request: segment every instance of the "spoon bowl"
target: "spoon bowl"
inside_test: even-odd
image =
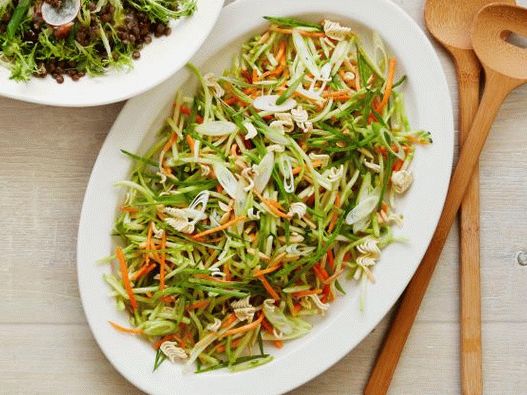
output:
[[[471,27],[475,16],[481,8],[495,1],[496,0],[463,0],[462,4],[457,0],[452,1],[438,0],[427,0],[425,7],[425,21],[427,28],[435,38],[445,46],[454,48],[472,50],[471,35]],[[507,0],[508,3],[514,4],[514,1]]]
[[[503,4],[495,4],[484,8],[479,13],[473,27],[472,36],[474,49],[477,55],[485,65],[486,70],[502,74],[517,80],[519,85],[527,81],[527,48],[522,48],[511,43],[506,40],[510,33],[515,33],[522,36],[527,36],[527,9]]]

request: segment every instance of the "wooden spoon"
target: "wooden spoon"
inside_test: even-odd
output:
[[[461,383],[463,395],[482,395],[481,315],[480,266],[479,214],[479,174],[477,164],[461,206],[460,225],[460,281],[461,293],[460,297],[461,327]],[[472,48],[471,36],[471,28],[475,16],[482,7],[495,1],[491,0],[473,0],[460,2],[456,0],[427,0],[425,7],[425,20],[428,30],[450,53],[455,63],[458,83],[459,102],[460,149],[468,133],[479,104],[479,91],[481,66]],[[507,3],[514,4],[514,0]]]
[[[471,35],[474,51],[484,67],[486,78],[486,85],[480,106],[460,154],[459,160],[453,175],[440,221],[425,255],[413,278],[406,289],[371,375],[364,391],[365,395],[379,395],[387,392],[394,371],[431,278],[439,257],[464,196],[480,154],[500,106],[511,91],[527,82],[527,50],[508,43],[505,39],[512,32],[522,35],[527,35],[527,9],[510,5],[492,4],[483,8],[477,15]]]

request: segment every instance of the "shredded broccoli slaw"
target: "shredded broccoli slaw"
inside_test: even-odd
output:
[[[337,296],[345,293],[340,283],[346,278],[363,285],[375,280],[373,270],[383,248],[395,241],[391,228],[402,223],[402,215],[394,209],[395,196],[406,192],[412,182],[411,164],[417,145],[431,143],[430,133],[411,129],[405,115],[403,99],[397,88],[406,78],[395,80],[397,61],[387,53],[379,36],[373,35],[374,50],[369,54],[350,28],[328,20],[317,24],[286,18],[269,18],[268,30],[249,39],[223,75],[204,74],[190,65],[202,85],[193,98],[177,93],[171,115],[165,122],[154,145],[142,156],[123,151],[135,162],[130,179],[117,184],[127,191],[113,231],[123,242],[106,261],[116,263],[113,273],[105,276],[120,309],[129,312],[131,328],[111,323],[117,330],[145,337],[156,350],[154,370],[166,359],[197,366],[197,373],[222,368],[239,371],[272,361],[272,357],[265,349],[268,345],[280,348],[288,341],[306,335],[312,326],[307,317],[323,315]]]

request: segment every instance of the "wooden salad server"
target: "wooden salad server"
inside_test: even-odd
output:
[[[482,375],[481,326],[480,256],[480,247],[479,230],[480,226],[479,209],[479,170],[477,164],[462,203],[460,213],[460,273],[461,371],[461,384],[463,395],[481,395],[483,390]],[[458,82],[459,104],[459,147],[461,148],[469,130],[479,105],[480,78],[481,66],[472,48],[471,29],[475,16],[482,7],[495,1],[492,0],[468,0],[461,2],[454,0],[427,0],[425,6],[425,20],[427,28],[437,41],[442,44],[454,60]],[[514,0],[502,1],[504,3],[514,4]]]
[[[432,240],[422,261],[401,299],[400,304],[364,391],[368,395],[379,395],[387,392],[396,366],[407,339],[439,257],[464,196],[472,178],[472,174],[498,111],[505,99],[512,90],[527,82],[527,49],[516,46],[506,41],[511,32],[527,36],[527,9],[507,4],[491,4],[480,10],[475,19],[471,35],[473,48],[485,71],[486,83],[480,106],[460,154],[459,160],[453,174],[442,214]]]

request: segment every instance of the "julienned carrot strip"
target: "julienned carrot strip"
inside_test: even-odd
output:
[[[126,291],[129,297],[130,304],[134,312],[137,308],[137,303],[129,277],[128,270],[124,255],[122,250],[120,247],[116,247],[115,254],[119,262],[120,268],[121,277]]]
[[[181,113],[188,116],[189,115],[191,114],[191,109],[184,105],[181,105],[180,110]]]
[[[325,98],[333,98],[343,96],[349,96],[349,90],[340,90],[338,91],[329,91],[322,93],[322,97]]]
[[[304,167],[305,166],[298,166],[294,168],[293,169],[292,171],[294,176],[300,173]],[[320,160],[315,160],[313,161],[312,162],[312,166],[315,168],[320,166],[324,163]]]
[[[262,326],[266,332],[271,333],[273,332],[273,327],[265,317],[262,322]]]
[[[299,29],[295,30],[297,31],[302,35],[308,37],[324,37],[325,35],[324,33],[320,32],[312,32]],[[294,29],[286,29],[275,26],[271,26],[269,30],[285,34],[292,34],[293,30]]]
[[[187,310],[193,310],[205,308],[209,305],[210,301],[205,299],[201,300],[199,300],[195,302],[194,302],[186,307]]]
[[[284,210],[283,206],[277,201],[275,200],[269,199],[265,199],[266,203],[273,206],[274,207],[280,210]]]
[[[139,212],[139,210],[137,208],[128,206],[121,206],[120,211],[125,212],[132,214],[135,214]]]
[[[162,252],[161,253],[160,262],[159,281],[160,281],[159,290],[164,290],[165,288],[165,279],[166,263],[165,259],[166,259],[165,253],[164,251],[166,247],[166,232],[164,232],[162,237],[161,240],[160,248]]]
[[[302,306],[298,303],[294,303],[293,306],[292,314],[295,315],[299,313],[302,309]]]
[[[297,175],[302,171],[303,167],[304,166],[298,166],[292,169],[292,173],[293,175]]]
[[[225,352],[226,347],[225,344],[218,344],[220,345],[216,346],[216,352],[221,353]],[[239,345],[243,338],[239,338],[234,340],[231,342],[231,348],[235,348]]]
[[[269,208],[272,213],[278,216],[283,218],[290,219],[290,216],[287,214],[281,211],[277,208],[268,202],[266,198],[264,201],[265,202],[267,207]]]
[[[339,95],[341,96],[337,96],[333,97],[333,100],[336,101],[347,101],[351,99],[351,96],[349,95]]]
[[[228,330],[222,335],[219,337],[222,338],[236,334],[241,333],[243,333],[252,330],[258,327],[261,323],[265,315],[261,314],[260,313],[260,317],[256,320],[246,325]]]
[[[392,167],[392,171],[397,171],[401,170],[402,167],[404,163],[404,161],[400,159],[398,159],[394,164]]]
[[[273,76],[277,76],[281,74],[284,70],[284,66],[280,64],[280,65],[273,70],[269,72],[265,75],[266,77]]]
[[[232,144],[230,152],[232,157],[236,157],[237,155],[237,151],[238,147],[237,144]]]
[[[308,290],[296,292],[292,294],[293,297],[298,298],[299,298],[311,295],[316,295],[322,293],[322,290],[320,289],[316,289],[312,290]]]
[[[142,267],[131,276],[131,280],[133,281],[139,279],[144,276],[150,272],[155,268],[155,264],[144,264]]]
[[[172,146],[177,140],[177,134],[174,132],[173,132],[163,147],[161,151],[162,153],[166,153]]]
[[[250,74],[247,69],[242,69],[240,73],[245,79],[247,82],[252,83],[251,75]]]
[[[153,344],[154,349],[159,349],[162,344],[167,341],[177,340],[178,344],[180,347],[184,347],[185,343],[181,338],[174,334],[170,334],[163,337],[154,343]]]
[[[186,136],[186,140],[190,150],[193,155],[194,153],[194,140],[188,133]]]
[[[382,154],[384,156],[386,156],[387,152],[387,148],[384,146],[378,146],[376,147],[375,148],[375,152]]]
[[[275,59],[278,61],[276,62],[282,63],[282,59],[283,57],[285,61],[286,45],[286,43],[283,39],[281,42],[280,40],[279,48],[275,56]]]
[[[344,269],[342,269],[336,272],[325,280],[322,282],[325,284],[329,284],[334,280],[340,276],[344,271]]]
[[[267,199],[265,198],[259,193],[254,190],[253,191],[272,213],[278,216],[283,218],[290,219],[290,216],[280,210],[278,207],[282,207],[279,203],[271,199]]]
[[[221,328],[225,328],[230,326],[231,324],[235,322],[237,318],[235,314],[233,313],[230,314],[230,315],[225,318],[221,326]]]
[[[264,318],[262,322],[262,326],[265,331],[270,334],[273,334],[273,326]],[[274,346],[278,348],[282,348],[283,346],[283,342],[280,340],[274,340],[273,342]]]
[[[224,269],[225,279],[226,281],[230,281],[231,279],[230,265],[227,263],[224,264]]]
[[[238,101],[237,97],[233,96],[230,97],[224,100],[225,104],[229,105],[230,106],[231,106],[237,102]]]
[[[264,286],[266,290],[272,298],[276,301],[280,300],[280,296],[277,293],[272,287],[266,278],[262,275],[256,277],[261,281]]]
[[[273,265],[265,269],[259,270],[253,273],[254,277],[263,276],[263,275],[271,273],[279,269],[281,265],[280,261],[279,263]]]
[[[198,239],[210,234],[226,229],[233,225],[246,219],[246,216],[241,216],[233,219],[224,224],[214,228],[210,229],[207,230],[192,236],[193,239]]]
[[[283,207],[278,202],[271,199],[267,199],[265,198],[260,194],[254,190],[253,191],[273,214],[283,218],[290,219],[290,216],[278,209]]]
[[[332,232],[334,228],[336,225],[338,218],[338,214],[335,212],[332,217],[328,227],[328,232]]]
[[[376,107],[376,112],[381,113],[387,104],[392,92],[393,85],[396,65],[396,60],[397,59],[394,58],[390,59],[389,64],[388,74],[386,86],[383,98],[380,104]]]
[[[279,340],[274,340],[273,343],[275,347],[280,349],[281,348],[283,347],[283,341]]]
[[[330,248],[327,252],[327,262],[331,270],[334,270],[334,258],[333,253],[331,249]]]
[[[112,321],[108,321],[113,328],[119,331],[124,333],[135,334],[140,334],[144,333],[143,329],[137,328],[127,328],[120,325]]]
[[[313,266],[313,270],[317,278],[322,281],[326,280],[329,276],[327,272],[321,266],[319,262],[318,264],[317,264]]]
[[[322,292],[322,296],[320,298],[321,302],[324,303],[330,302],[334,300],[334,297],[332,293],[329,285],[325,285],[323,288]]]

